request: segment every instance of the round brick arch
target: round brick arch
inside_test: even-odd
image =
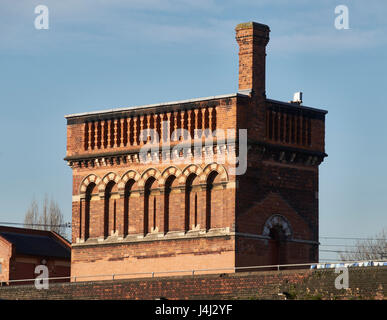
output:
[[[159,186],[164,186],[165,183],[170,176],[175,176],[178,180],[180,183],[180,178],[181,178],[183,173],[182,172],[180,169],[174,166],[169,166],[171,167],[166,168],[161,175],[160,179],[159,180]]]
[[[291,238],[293,233],[292,230],[290,223],[285,217],[279,214],[274,214],[267,219],[264,225],[262,235],[265,236],[269,236],[270,234],[270,229],[274,226],[280,226],[284,232],[285,236],[289,238]]]
[[[121,184],[122,182],[123,186],[130,180],[135,180],[133,181],[138,182],[140,180],[141,176],[137,171],[133,170],[129,170],[123,175],[121,179]]]
[[[197,178],[198,176],[200,180],[202,178],[203,172],[202,168],[198,165],[194,164],[191,164],[184,168],[182,172],[181,183],[185,184],[188,178],[191,174],[196,174]]]
[[[131,180],[135,181],[136,184],[139,180],[140,180],[141,176],[136,170],[131,169],[123,174],[120,181],[118,185],[118,190],[124,190],[127,183]]]
[[[229,181],[228,180],[228,174],[226,170],[223,165],[215,163],[213,163],[208,165],[203,169],[202,182],[207,181],[207,180],[211,172],[215,171],[219,174],[220,178],[220,181],[225,182]]]
[[[89,183],[94,183],[99,189],[98,185],[99,186],[101,182],[102,181],[100,177],[99,177],[94,174],[90,174],[83,179],[80,185],[79,192],[79,194],[85,194],[88,186],[91,184]]]
[[[108,172],[102,179],[102,183],[100,183],[98,189],[100,192],[105,191],[105,189],[107,185],[110,181],[114,181],[117,184],[119,184],[121,179],[120,176],[113,172]]]
[[[150,168],[148,169],[142,173],[141,177],[138,182],[138,186],[140,187],[144,187],[146,181],[151,177],[154,177],[158,182],[161,175],[161,174],[159,170],[155,168]]]

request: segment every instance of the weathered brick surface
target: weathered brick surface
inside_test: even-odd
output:
[[[51,284],[48,290],[38,290],[29,285],[10,287],[0,287],[0,299],[149,299],[158,299],[162,297],[168,299],[286,299],[337,299],[387,299],[387,267],[370,267],[349,269],[349,289],[336,289],[334,284],[337,274],[332,270],[303,270],[265,271],[245,273],[214,275],[204,275],[162,278],[82,282],[77,283]]]
[[[9,280],[10,279],[9,274],[10,276],[10,259],[12,256],[12,248],[7,241],[1,237],[0,238],[0,261],[1,265],[0,282]]]
[[[148,276],[151,272],[163,271],[168,272],[178,270],[187,270],[209,268],[213,269],[222,266],[226,271],[233,268],[235,264],[235,254],[234,241],[227,236],[222,237],[200,238],[195,239],[161,240],[154,240],[135,242],[131,242],[124,244],[118,244],[116,243],[90,246],[73,247],[72,256],[72,266],[71,270],[72,276],[76,276],[79,280],[104,279],[104,277],[98,277],[97,275],[112,274],[122,274],[148,272]],[[93,278],[81,278],[89,275],[95,275]],[[127,275],[124,277],[134,277],[137,275]],[[173,275],[172,272],[167,275]]]

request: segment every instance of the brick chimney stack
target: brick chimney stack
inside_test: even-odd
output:
[[[236,39],[239,46],[239,87],[238,91],[252,90],[252,94],[256,97],[266,97],[265,86],[265,71],[266,49],[267,43],[268,45],[270,28],[266,25],[252,22],[238,24],[235,29],[236,31]]]

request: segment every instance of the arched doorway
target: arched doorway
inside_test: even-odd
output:
[[[286,237],[283,230],[281,226],[275,225],[277,226],[273,226],[270,230],[269,237],[270,235],[271,240],[269,240],[270,244],[269,244],[271,260],[270,264],[275,265],[285,264],[286,262]]]
[[[268,263],[271,265],[277,265],[286,264],[288,259],[288,249],[287,242],[291,239],[292,235],[292,230],[289,222],[284,216],[276,214],[271,216],[265,223],[264,228],[263,235],[269,237],[268,243],[269,243],[268,250],[269,259]]]

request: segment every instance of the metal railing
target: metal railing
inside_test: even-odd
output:
[[[372,263],[366,266],[373,266],[382,262],[381,266],[387,266],[387,261],[373,260],[366,260],[364,261],[349,261],[328,263],[330,262],[318,263],[286,264],[280,265],[265,265],[255,266],[233,267],[202,269],[179,270],[159,271],[140,272],[124,273],[104,274],[73,276],[62,277],[42,278],[27,279],[9,280],[0,282],[0,286],[9,285],[13,283],[31,282],[47,280],[49,281],[64,280],[56,283],[75,282],[83,282],[78,280],[90,278],[98,279],[94,281],[103,281],[99,278],[108,278],[104,280],[116,280],[120,277],[120,279],[128,279],[129,276],[139,280],[139,276],[144,275],[144,278],[155,278],[156,274],[160,277],[167,274],[174,274],[174,276],[181,276],[185,274],[193,276],[203,275],[218,274],[222,271],[228,271],[228,273],[235,273],[236,271],[251,270],[256,271],[264,269],[270,269],[271,272],[274,269],[278,271],[288,268],[294,268],[291,270],[302,269],[306,269],[305,267],[315,270],[320,270],[325,268],[319,268],[319,266],[330,266],[325,269],[336,267],[335,266],[361,267],[365,266],[365,263]]]

